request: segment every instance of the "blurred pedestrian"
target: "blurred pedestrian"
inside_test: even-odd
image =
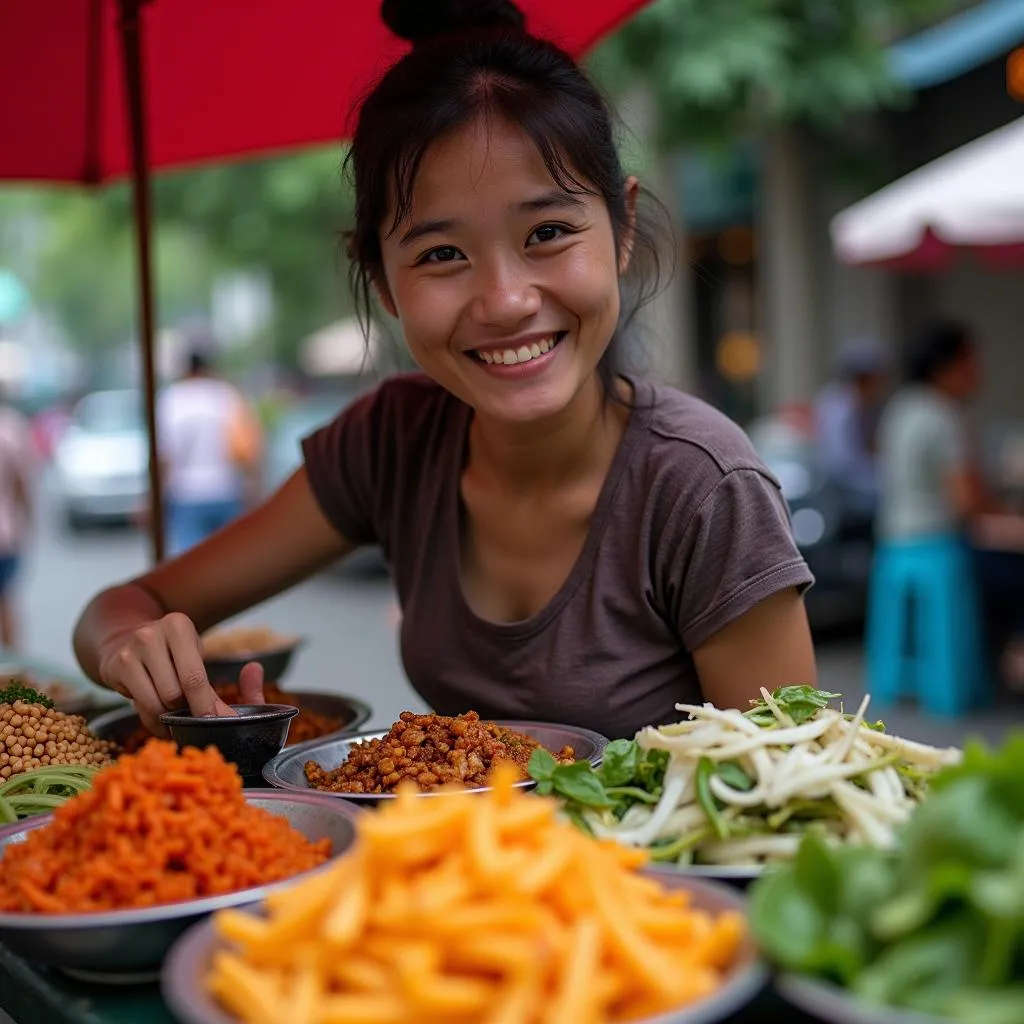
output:
[[[193,546],[240,515],[244,509],[252,475],[259,463],[262,447],[259,425],[245,398],[237,388],[214,373],[209,354],[197,347],[189,354],[187,374],[163,391],[158,402],[158,426],[168,514],[169,552],[175,555]]]
[[[35,446],[30,422],[9,401],[0,389],[0,644],[7,649],[18,647],[17,618],[12,595],[13,584],[21,566],[24,548],[33,518],[32,492],[35,458]]]
[[[907,381],[885,410],[880,427],[881,494],[879,532],[883,540],[903,541],[950,535],[962,535],[971,546],[979,587],[987,609],[1007,617],[1011,638],[1003,653],[1002,666],[1007,683],[1024,686],[1024,519],[1007,510],[989,490],[976,455],[967,418],[968,405],[979,389],[980,375],[973,338],[967,327],[955,322],[936,323],[924,331],[909,355]]]
[[[876,513],[879,488],[876,448],[876,433],[888,386],[889,358],[882,346],[868,339],[857,339],[843,346],[836,361],[835,377],[820,392],[815,402],[814,428],[819,461],[832,486],[842,493],[845,505],[858,517],[871,520]]]

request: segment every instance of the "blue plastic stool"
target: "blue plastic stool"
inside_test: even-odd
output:
[[[946,716],[957,715],[985,701],[988,694],[988,675],[980,601],[969,548],[959,536],[938,536],[920,540],[884,542],[877,550],[871,578],[867,630],[867,663],[870,692],[876,704],[892,704],[902,697],[915,697],[928,712]]]

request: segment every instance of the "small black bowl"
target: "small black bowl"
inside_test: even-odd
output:
[[[230,656],[204,656],[203,662],[209,680],[213,686],[234,684],[238,682],[242,667],[251,662],[259,663],[263,668],[265,681],[269,683],[278,683],[286,674],[297,650],[305,643],[305,639],[300,637],[268,650],[257,651]]]
[[[226,760],[236,764],[241,775],[246,778],[260,775],[264,765],[282,750],[286,742],[291,720],[299,713],[298,707],[276,704],[231,705],[236,715],[196,717],[187,708],[166,712],[160,716],[160,722],[167,727],[173,740],[180,746],[192,746],[202,748],[212,745],[218,748]]]

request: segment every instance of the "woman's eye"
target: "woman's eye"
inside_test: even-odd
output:
[[[463,257],[462,254],[455,246],[440,246],[429,251],[420,258],[419,263],[444,263],[453,262]]]
[[[548,242],[556,240],[567,233],[568,229],[561,225],[553,224],[547,224],[539,227],[532,232],[528,239],[528,244],[532,244]]]

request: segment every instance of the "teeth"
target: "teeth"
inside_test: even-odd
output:
[[[528,362],[550,351],[556,345],[556,339],[552,337],[514,349],[494,350],[477,350],[476,355],[487,364],[500,365],[511,365]]]

